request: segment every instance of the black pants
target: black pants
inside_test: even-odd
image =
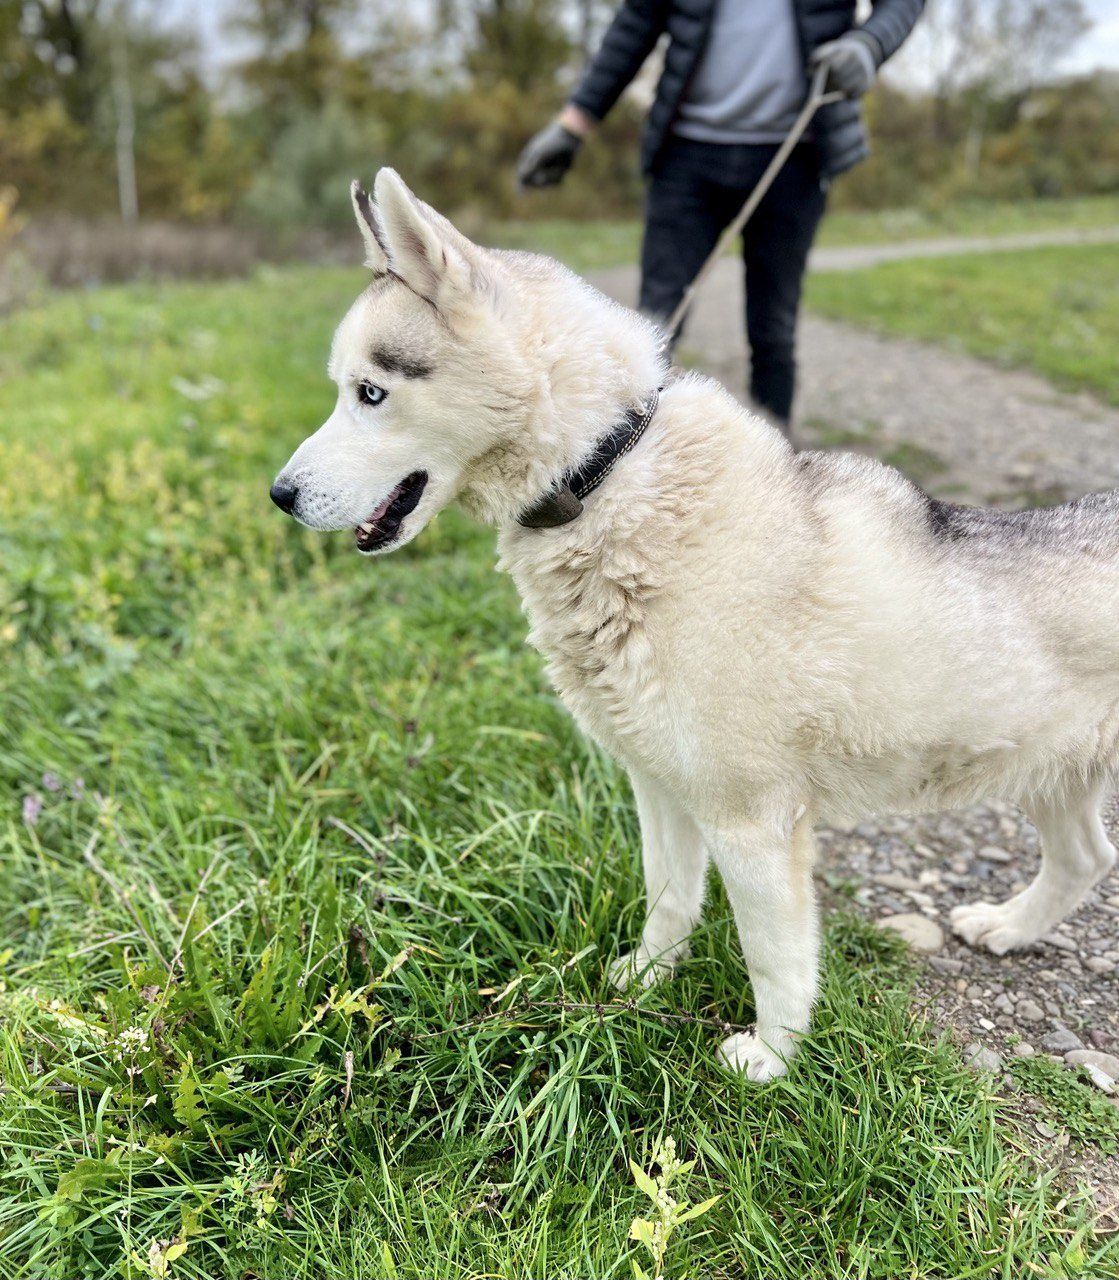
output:
[[[817,150],[809,143],[796,148],[742,233],[746,283],[746,328],[751,357],[750,395],[755,402],[785,425],[789,422],[795,382],[795,329],[807,256],[827,200]],[[722,232],[737,213],[777,149],[775,145],[743,145],[708,143],[676,137],[669,141],[653,173],[648,191],[642,259],[641,310],[664,321],[670,315]]]

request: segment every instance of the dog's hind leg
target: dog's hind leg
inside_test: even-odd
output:
[[[687,954],[689,937],[702,912],[707,856],[698,826],[657,786],[635,773],[630,775],[640,818],[647,915],[638,949],[620,956],[611,966],[610,975],[615,984],[623,989],[638,979],[647,986],[670,975],[675,963]]]
[[[1035,801],[1025,807],[1041,839],[1042,863],[1037,877],[1026,889],[1002,904],[982,902],[957,907],[950,916],[954,931],[972,945],[981,946],[998,955],[1035,942],[1069,914],[1114,864],[1117,854],[1107,837],[1099,813],[1101,789],[1082,789],[1062,800]]]
[[[719,1056],[726,1065],[745,1072],[750,1080],[762,1082],[783,1074],[797,1047],[798,1036],[808,1029],[818,984],[819,944],[818,910],[812,878],[816,841],[810,816],[802,815],[791,827],[754,826],[708,831],[711,852],[724,882],[733,909],[755,999],[757,1032],[732,1035],[720,1046]]]

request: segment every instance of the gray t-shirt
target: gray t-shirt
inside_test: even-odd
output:
[[[791,0],[717,0],[707,46],[679,108],[673,131],[681,136],[702,141],[725,143],[778,143],[789,130],[807,96],[808,82]]]

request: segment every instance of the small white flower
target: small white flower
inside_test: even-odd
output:
[[[122,1030],[112,1043],[112,1060],[122,1063],[130,1073],[141,1070],[148,1063],[140,1061],[148,1055],[150,1040],[147,1030],[137,1025],[133,1025]]]

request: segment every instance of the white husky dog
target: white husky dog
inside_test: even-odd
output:
[[[758,1032],[729,1037],[720,1058],[759,1082],[781,1074],[808,1025],[817,988],[819,925],[812,880],[815,822],[850,822],[884,811],[925,811],[999,798],[1023,805],[1040,831],[1043,855],[1037,879],[1009,902],[963,905],[951,917],[958,935],[997,954],[1032,943],[1075,908],[1116,859],[1098,814],[1103,795],[1119,771],[1119,493],[1092,496],[1056,509],[1001,513],[934,502],[894,469],[850,454],[795,453],[783,437],[707,377],[667,373],[660,331],[543,256],[478,248],[383,168],[372,201],[355,183],[354,203],[373,278],[337,328],[328,370],[339,391],[330,419],[298,448],[273,485],[272,498],[304,524],[323,531],[355,527],[359,550],[376,555],[409,543],[439,510],[454,501],[498,529],[501,563],[513,576],[556,690],[581,726],[625,766],[635,791],[642,836],[647,918],[638,948],[614,962],[615,980],[650,982],[670,973],[701,913],[707,860],[714,860],[731,900],[755,997]],[[617,428],[655,406],[642,436],[629,435],[575,519],[525,528],[523,514],[557,493]]]

